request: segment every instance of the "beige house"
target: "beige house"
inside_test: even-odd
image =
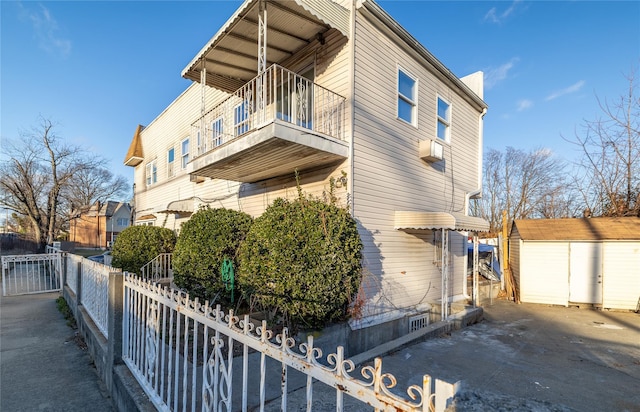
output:
[[[119,234],[130,225],[131,215],[131,209],[129,203],[110,201],[105,202],[95,202],[94,204],[80,208],[74,211],[69,224],[70,237],[69,240],[75,243],[78,247],[95,248],[105,249],[111,246]]]
[[[258,217],[276,197],[296,197],[296,170],[305,192],[320,195],[329,188],[330,178],[336,179],[338,193],[359,224],[364,250],[366,304],[362,318],[350,322],[353,331],[388,322],[401,330],[409,317],[432,309],[447,318],[452,301],[468,299],[472,293],[466,277],[468,233],[489,230],[486,221],[468,216],[469,200],[481,195],[483,117],[487,108],[483,98],[483,76],[481,71],[459,79],[377,4],[370,0],[246,0],[183,70],[182,76],[194,82],[149,125],[137,128],[124,163],[135,168],[135,224],[153,224],[177,230],[201,206],[235,208]]]

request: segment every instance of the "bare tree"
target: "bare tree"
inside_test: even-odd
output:
[[[109,170],[98,159],[94,159],[95,167],[84,169],[75,174],[72,178],[62,194],[66,205],[71,210],[77,209],[78,207],[92,205],[99,201],[103,203],[114,198],[118,199],[123,197],[129,191],[129,185],[127,180],[122,176],[116,176]]]
[[[104,164],[104,160],[90,156],[79,147],[65,144],[54,132],[54,125],[50,120],[42,118],[39,125],[29,132],[21,134],[21,138],[16,142],[8,142],[3,144],[4,159],[0,162],[0,189],[2,193],[0,205],[27,219],[34,239],[42,247],[55,239],[64,221],[69,214],[60,208],[64,207],[62,196],[73,184],[73,180]]]
[[[578,172],[575,179],[586,207],[595,216],[620,216],[633,215],[640,216],[640,98],[634,70],[626,77],[629,85],[627,93],[612,101],[597,99],[603,115],[594,121],[585,121],[582,133],[575,133],[573,140],[565,139],[580,147],[584,155],[578,165]]]
[[[544,217],[565,217],[570,214],[569,187],[566,182],[565,163],[554,156],[550,150],[539,148],[527,152],[507,146],[505,153],[491,148],[485,158],[483,177],[484,181],[483,197],[480,201],[480,216],[490,223],[490,232],[494,234],[500,231],[502,227],[502,211],[507,210],[507,220]]]

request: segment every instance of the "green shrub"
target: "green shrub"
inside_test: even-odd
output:
[[[172,253],[176,242],[176,237],[174,232],[170,229],[154,226],[132,226],[127,228],[119,234],[114,243],[112,251],[112,266],[134,273],[139,275],[141,267],[162,253]]]
[[[61,296],[56,299],[56,305],[59,311],[64,317],[68,326],[74,329],[78,328],[77,327],[76,321],[71,309],[68,305],[64,297]]]
[[[216,209],[202,208],[186,222],[182,226],[173,257],[174,281],[177,285],[190,293],[203,299],[214,300],[224,304],[233,303],[232,297],[239,297],[239,292],[232,292],[231,284],[223,282],[221,274],[221,268],[225,259],[229,259],[233,264],[233,268],[237,268],[237,250],[241,241],[245,238],[253,222],[252,217],[245,213],[233,210],[220,208]]]
[[[244,292],[251,295],[260,305],[282,315],[289,326],[305,325],[312,327],[322,327],[329,322],[344,318],[350,301],[358,291],[361,275],[361,253],[362,245],[355,221],[346,209],[315,199],[305,197],[301,194],[296,201],[278,199],[256,220],[240,249],[240,262],[238,281]]]

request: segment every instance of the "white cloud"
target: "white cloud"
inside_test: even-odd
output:
[[[30,22],[34,31],[34,35],[38,42],[40,48],[52,54],[57,54],[63,57],[68,56],[71,51],[72,45],[70,40],[65,38],[59,34],[59,28],[56,20],[49,10],[43,4],[38,4],[39,9],[27,9],[19,2],[21,9],[21,17]]]
[[[550,101],[565,95],[577,92],[584,86],[585,82],[584,80],[581,80],[566,88],[559,90],[555,91],[545,98],[546,101]]]
[[[518,6],[518,5],[523,0],[514,0],[511,4],[507,9],[500,13],[498,11],[496,7],[491,8],[484,16],[484,20],[494,23],[500,23],[506,19],[511,15],[512,15]]]
[[[529,109],[534,105],[533,101],[526,99],[522,99],[517,102],[517,111],[523,111]]]
[[[515,57],[498,67],[485,69],[484,82],[485,89],[489,90],[495,86],[499,82],[507,78],[509,72],[519,60],[519,58]]]

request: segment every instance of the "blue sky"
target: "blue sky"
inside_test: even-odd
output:
[[[112,161],[112,170],[132,180],[133,170],[122,163],[136,126],[148,124],[191,83],[180,76],[181,71],[242,2],[236,1],[3,1],[1,5],[0,118],[2,140],[16,138],[21,130],[31,129],[41,116],[56,122],[56,132],[68,141],[85,146]],[[594,120],[600,113],[596,97],[614,99],[628,91],[628,82],[623,76],[640,65],[640,1],[399,1],[383,0],[378,3],[452,71],[460,77],[481,70],[485,73],[485,101],[490,105],[485,120],[485,148],[503,149],[510,146],[527,150],[543,146],[568,159],[576,158],[576,151],[560,137],[571,137],[585,119]]]

